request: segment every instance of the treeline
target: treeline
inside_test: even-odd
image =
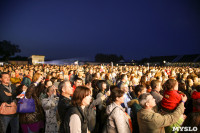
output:
[[[96,54],[95,59],[96,62],[107,62],[105,63],[114,62],[118,62],[125,59],[123,57],[122,55],[118,56],[114,54]]]

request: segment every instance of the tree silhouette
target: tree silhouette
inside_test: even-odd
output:
[[[107,54],[109,55],[105,54],[96,54],[95,59],[96,62],[107,62],[105,63],[114,62],[119,62],[119,61],[124,59],[123,56],[120,55],[119,58],[117,55],[113,54]]]
[[[7,61],[11,55],[12,56],[16,54],[14,53],[20,53],[21,51],[18,45],[13,44],[9,41],[3,40],[4,41],[0,41],[0,56],[2,56],[4,60],[6,60]]]

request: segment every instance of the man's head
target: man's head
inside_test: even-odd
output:
[[[66,80],[61,82],[60,83],[58,87],[59,90],[62,95],[67,95],[65,94],[69,95],[72,95],[73,93],[73,87],[72,89],[70,81]]]
[[[138,100],[140,105],[141,105],[142,108],[149,109],[154,108],[152,107],[156,106],[156,104],[155,100],[151,94],[147,93],[144,93],[140,95]]]
[[[53,72],[51,73],[52,77],[56,77],[56,74],[57,73]]]
[[[161,82],[157,80],[152,80],[151,83],[151,87],[154,91],[155,90],[159,92],[161,88]]]
[[[139,80],[138,77],[134,77],[132,80],[132,85],[135,86],[139,84]]]
[[[147,90],[145,86],[143,85],[138,85],[136,86],[134,91],[136,96],[139,97],[141,94],[146,93]]]
[[[64,78],[63,74],[59,73],[59,74],[58,78],[62,80],[64,80]]]
[[[126,83],[122,83],[120,87],[120,89],[124,91],[126,94],[129,90],[128,85]]]
[[[2,72],[1,74],[1,78],[2,84],[7,85],[9,85],[10,81],[10,75],[6,72]]]
[[[90,69],[89,72],[89,74],[93,74],[93,69]]]
[[[121,80],[124,82],[125,82],[129,79],[128,78],[126,74],[122,74],[121,76]]]
[[[194,84],[198,83],[198,76],[194,76],[193,79]]]
[[[83,83],[82,79],[80,78],[76,78],[74,82],[74,85],[77,87],[82,85]]]

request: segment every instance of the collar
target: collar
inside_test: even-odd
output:
[[[154,112],[153,109],[148,109],[142,108],[141,110],[145,111],[146,112]]]
[[[119,107],[120,109],[124,111],[124,108],[120,105],[119,105],[114,102],[113,103],[114,105]]]
[[[156,91],[155,92],[160,94],[158,91],[153,89],[152,91]]]
[[[60,96],[60,100],[61,99],[71,100],[71,98],[66,97],[61,94]]]

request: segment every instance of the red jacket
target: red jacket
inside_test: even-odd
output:
[[[169,110],[173,110],[178,106],[182,99],[181,94],[177,93],[179,92],[175,90],[170,91],[166,90],[164,93],[163,99],[162,99],[161,103],[162,107]]]

